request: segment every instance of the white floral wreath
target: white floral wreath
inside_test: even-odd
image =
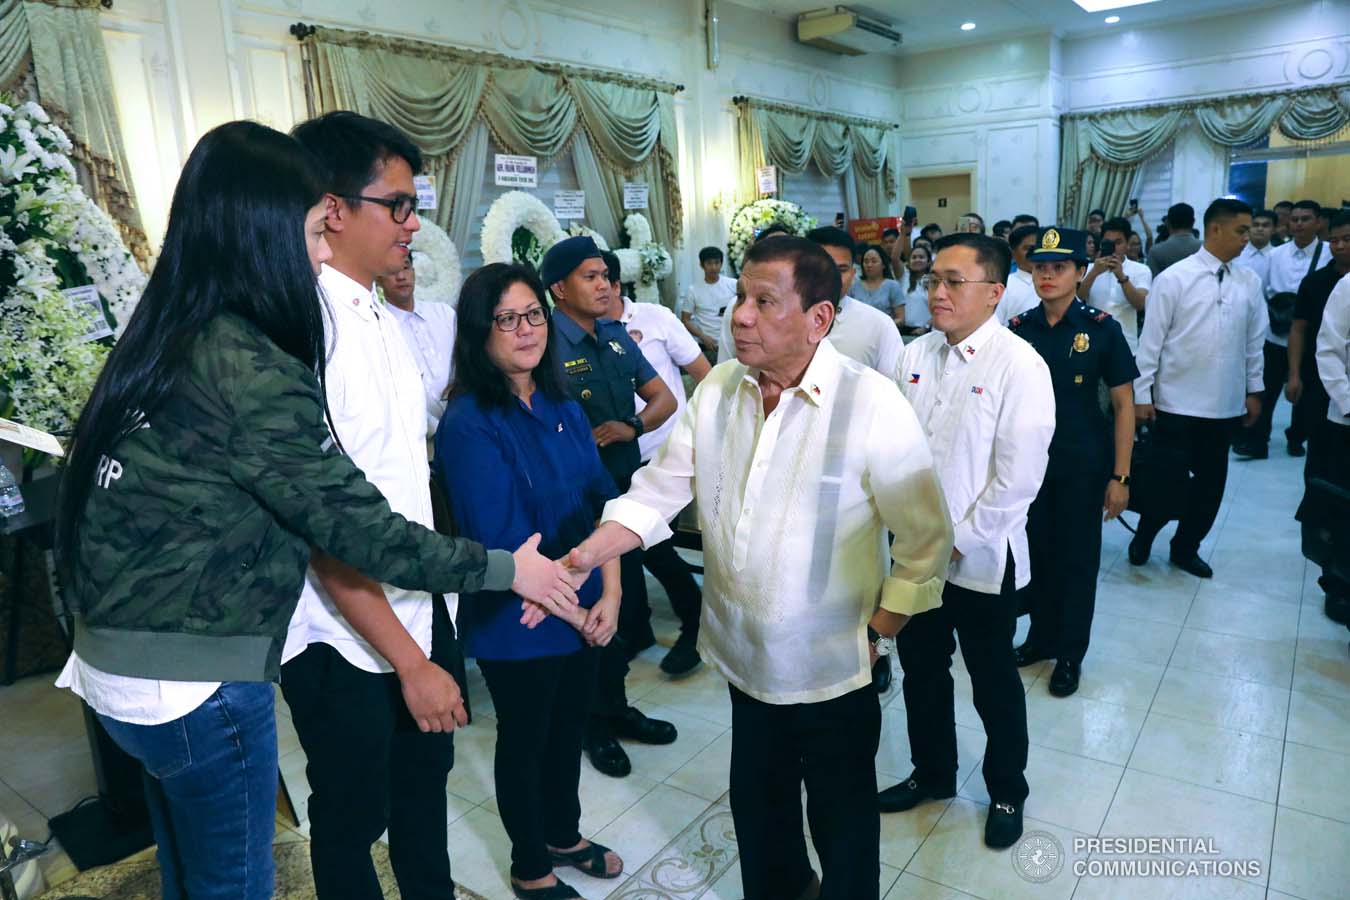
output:
[[[553,214],[543,202],[533,195],[522,191],[510,191],[497,198],[490,207],[483,223],[480,243],[484,264],[513,262],[513,237],[518,228],[527,228],[537,240],[530,259],[516,260],[538,267],[547,248],[566,236]]]
[[[416,277],[416,302],[437,302],[456,307],[462,282],[462,270],[457,248],[446,232],[438,226],[427,220],[421,220],[421,227],[414,235],[411,246],[414,270]]]
[[[640,213],[632,213],[625,219],[624,226],[630,247],[616,251],[620,261],[622,281],[634,283],[634,299],[639,302],[659,302],[658,282],[672,272],[672,260],[669,252],[654,241],[651,225],[645,216]]]
[[[757,233],[762,229],[775,222],[783,225],[795,234],[804,237],[817,223],[815,218],[805,213],[800,206],[789,201],[773,199],[762,199],[740,206],[734,213],[731,220],[728,247],[729,254],[733,267],[737,271],[746,251],[753,242]]]
[[[568,226],[566,234],[562,237],[587,236],[591,237],[601,251],[608,251],[610,248],[605,238],[600,233],[578,221],[572,221]]]

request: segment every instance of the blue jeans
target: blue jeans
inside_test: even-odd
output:
[[[144,765],[144,784],[158,852],[164,900],[266,900],[272,896],[274,884],[273,842],[278,778],[278,763],[273,684],[256,682],[228,682],[193,712],[168,723],[152,726],[129,724],[99,714],[99,720],[116,743]]]

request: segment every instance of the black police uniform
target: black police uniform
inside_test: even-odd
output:
[[[594,336],[559,309],[554,308],[550,337],[556,357],[566,376],[573,398],[580,403],[593,427],[609,421],[622,421],[637,414],[634,398],[636,388],[659,376],[621,323],[606,318],[596,321]],[[594,716],[609,717],[622,715],[627,706],[624,684],[631,649],[651,642],[650,611],[642,568],[642,550],[626,553],[621,559],[623,597],[616,637],[602,655],[599,680],[591,709]],[[612,443],[599,449],[600,458],[621,492],[626,492],[641,462],[639,444],[635,441]]]
[[[1008,327],[1040,352],[1050,369],[1056,402],[1056,429],[1049,449],[1049,462],[1043,485],[1029,512],[1028,525],[1031,577],[1028,593],[1031,622],[1027,643],[1052,658],[1080,663],[1088,647],[1101,553],[1103,502],[1114,464],[1114,430],[1112,420],[1103,413],[1099,399],[1099,382],[1114,387],[1131,383],[1139,373],[1119,323],[1108,314],[1075,300],[1053,327],[1048,324],[1043,304],[1010,319]]]

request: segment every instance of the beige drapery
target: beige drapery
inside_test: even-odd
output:
[[[1277,128],[1290,139],[1309,141],[1328,137],[1350,122],[1350,84],[1285,92],[1243,95],[1202,101],[1067,115],[1062,119],[1059,221],[1066,225],[1081,225],[1088,210],[1099,208],[1116,212],[1123,210],[1139,167],[1170,144],[1182,128],[1196,126],[1206,139],[1226,148],[1252,143]]]
[[[896,199],[899,167],[894,137],[896,126],[891,123],[801,108],[742,96],[734,100],[738,113],[737,140],[737,201],[746,203],[759,197],[755,169],[770,164],[787,173],[801,173],[811,162],[826,176],[844,178],[845,196],[857,205],[849,210],[850,215],[871,218],[891,213]]]
[[[610,217],[600,216],[596,229],[617,245],[622,221],[622,182],[645,179],[649,188],[649,214],[655,239],[670,249],[682,242],[682,204],[678,182],[678,149],[673,100],[677,85],[608,72],[530,61],[435,44],[321,27],[303,39],[308,97],[315,113],[346,108],[390,122],[408,133],[424,152],[425,169],[441,186],[435,218],[444,228],[463,221],[465,196],[444,187],[465,183],[458,166],[469,165],[481,171],[483,151],[466,155],[465,148],[476,124],[484,123],[493,142],[509,153],[535,155],[544,161],[582,145],[578,173],[592,209],[602,202]]]
[[[71,156],[84,191],[112,217],[129,249],[142,265],[149,263],[150,251],[135,201],[111,83],[111,74],[99,25],[97,0],[42,0],[38,2],[0,0],[0,90],[17,90],[31,74],[36,88],[36,99],[67,134],[74,145]]]

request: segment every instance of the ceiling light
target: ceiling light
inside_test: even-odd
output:
[[[1116,24],[1120,22],[1120,17],[1116,15],[1107,16],[1104,20],[1106,24]]]
[[[1087,12],[1094,13],[1157,2],[1157,0],[1073,0],[1074,3]]]
[[[976,29],[976,23],[972,22],[965,22],[960,26],[961,30],[966,31],[970,31]]]

